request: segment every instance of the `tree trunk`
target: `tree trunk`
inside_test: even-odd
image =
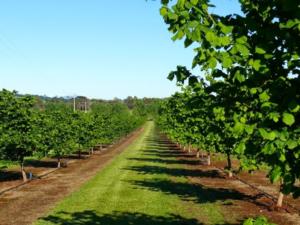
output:
[[[102,143],[101,145],[100,143],[100,151],[102,151],[103,147]]]
[[[78,158],[81,159],[81,150],[79,150],[78,154]]]
[[[191,150],[191,145],[189,143],[188,147],[188,151],[190,154]]]
[[[197,150],[196,158],[199,158],[200,156],[200,152],[198,151]]]
[[[57,168],[61,168],[61,160],[60,155],[57,159]]]
[[[228,174],[229,178],[232,178],[233,177],[232,168],[232,164],[230,154],[226,154],[227,156],[227,164]]]
[[[207,158],[207,165],[210,166],[211,164],[211,155],[212,154],[208,153]]]
[[[92,156],[94,153],[94,147],[92,147],[91,150]]]
[[[184,153],[186,150],[186,146],[184,144],[183,149]]]
[[[282,193],[283,183],[282,179],[281,178],[280,184],[280,188],[279,195],[277,201],[276,207],[281,208],[283,204],[283,202],[284,194]]]
[[[278,198],[276,206],[280,208],[282,207],[284,195],[282,192],[280,192]]]
[[[27,182],[28,181],[26,172],[25,171],[24,166],[24,162],[22,159],[21,166],[21,171],[23,179],[23,182]]]

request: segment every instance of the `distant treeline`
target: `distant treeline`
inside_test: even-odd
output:
[[[73,109],[74,107],[74,97],[75,99],[75,107],[76,109],[84,111],[84,109],[79,107],[86,102],[87,104],[87,109],[90,110],[94,107],[96,107],[99,105],[108,105],[123,104],[127,106],[129,110],[137,110],[140,114],[152,116],[157,114],[160,105],[163,100],[162,98],[149,98],[145,97],[143,98],[139,98],[135,96],[129,96],[124,99],[115,98],[111,100],[99,99],[94,98],[90,99],[84,96],[79,96],[73,97],[69,96],[63,97],[52,97],[36,95],[21,95],[16,93],[16,96],[22,97],[26,96],[30,96],[35,99],[35,107],[40,109],[44,109],[50,104],[64,104],[68,106]]]

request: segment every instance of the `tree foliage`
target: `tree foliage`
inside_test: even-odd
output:
[[[206,120],[208,128],[214,127],[215,136],[213,139],[218,139],[217,146],[212,139],[211,143],[220,151],[233,153],[239,156],[244,167],[252,168],[263,163],[269,166],[269,177],[272,182],[282,181],[281,192],[286,194],[293,193],[295,197],[300,194],[299,189],[295,185],[296,180],[300,178],[300,80],[300,45],[300,4],[298,0],[283,1],[279,0],[264,0],[260,1],[246,0],[240,0],[242,14],[218,15],[210,13],[211,5],[209,0],[178,0],[174,2],[163,0],[160,12],[173,35],[172,40],[183,40],[186,47],[193,46],[196,53],[191,66],[202,71],[204,81],[200,81],[198,76],[194,75],[184,67],[178,66],[176,71],[170,72],[169,79],[175,79],[180,83],[187,81],[190,87],[196,87],[199,82],[205,84],[205,92],[212,100],[209,105],[213,108],[209,112],[215,116],[213,124]],[[204,138],[211,139],[206,132]],[[204,101],[200,95],[198,102]],[[203,107],[195,104],[196,109]],[[202,114],[197,117],[203,118]]]
[[[77,152],[86,151],[98,144],[110,144],[127,135],[135,129],[142,125],[146,118],[140,115],[134,114],[130,112],[126,105],[120,103],[112,104],[104,104],[93,107],[92,111],[88,113],[78,111],[74,113],[70,106],[61,102],[48,102],[42,107],[36,107],[35,98],[28,96],[21,96],[14,92],[3,90],[0,93],[0,158],[20,162],[23,171],[24,157],[33,155],[55,157],[58,159],[58,167],[60,167],[60,161],[61,157]],[[23,179],[26,180],[26,175]]]

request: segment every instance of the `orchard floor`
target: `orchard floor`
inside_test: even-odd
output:
[[[203,165],[194,156],[182,152],[164,138],[157,133],[152,122],[148,122],[139,137],[134,137],[115,150],[89,161],[90,165],[83,164],[81,170],[74,164],[67,168],[58,171],[39,181],[33,182],[15,191],[10,193],[13,197],[5,201],[0,196],[0,225],[16,224],[21,225],[30,224],[35,221],[34,225],[50,225],[54,224],[67,225],[166,225],[239,224],[247,217],[251,216],[264,215],[277,224],[300,224],[300,216],[296,213],[288,213],[269,210],[267,199],[246,185],[234,179],[229,179],[217,169]]]
[[[57,162],[48,160],[45,162],[40,162],[38,166],[27,166],[25,170],[33,172],[34,175],[40,177],[22,186],[22,182],[19,171],[14,170],[9,170],[9,173],[2,177],[7,177],[7,181],[0,181],[0,191],[21,185],[21,186],[17,188],[0,195],[0,225],[27,225],[31,224],[50,210],[54,208],[55,204],[71,193],[77,190],[85,183],[92,178],[107,165],[118,155],[126,149],[134,140],[140,136],[143,131],[140,130],[133,133],[131,136],[112,147],[102,152],[97,152],[93,155],[89,157],[85,155],[79,160],[74,157],[74,159],[68,157],[68,167],[57,170],[55,168]]]

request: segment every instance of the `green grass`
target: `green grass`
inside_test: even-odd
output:
[[[18,164],[19,163],[8,160],[0,160],[0,169],[7,169],[12,168],[18,166]]]
[[[197,187],[187,182],[187,178],[184,176],[187,172],[183,163],[177,163],[176,158],[169,150],[165,143],[160,143],[154,128],[153,122],[147,122],[143,135],[139,138],[92,179],[84,185],[78,191],[73,193],[58,204],[53,211],[39,220],[34,224],[39,225],[61,224],[66,225],[124,225],[128,224],[133,225],[199,225],[203,223],[208,224],[224,224],[224,219],[221,212],[221,202],[213,198],[213,193],[209,193],[209,190],[203,187]]]
[[[20,167],[19,163],[17,161],[5,160],[0,160],[0,169],[12,169]],[[26,166],[26,161],[36,160],[40,160],[40,158],[36,156],[31,156],[29,157],[25,157],[25,164]]]

